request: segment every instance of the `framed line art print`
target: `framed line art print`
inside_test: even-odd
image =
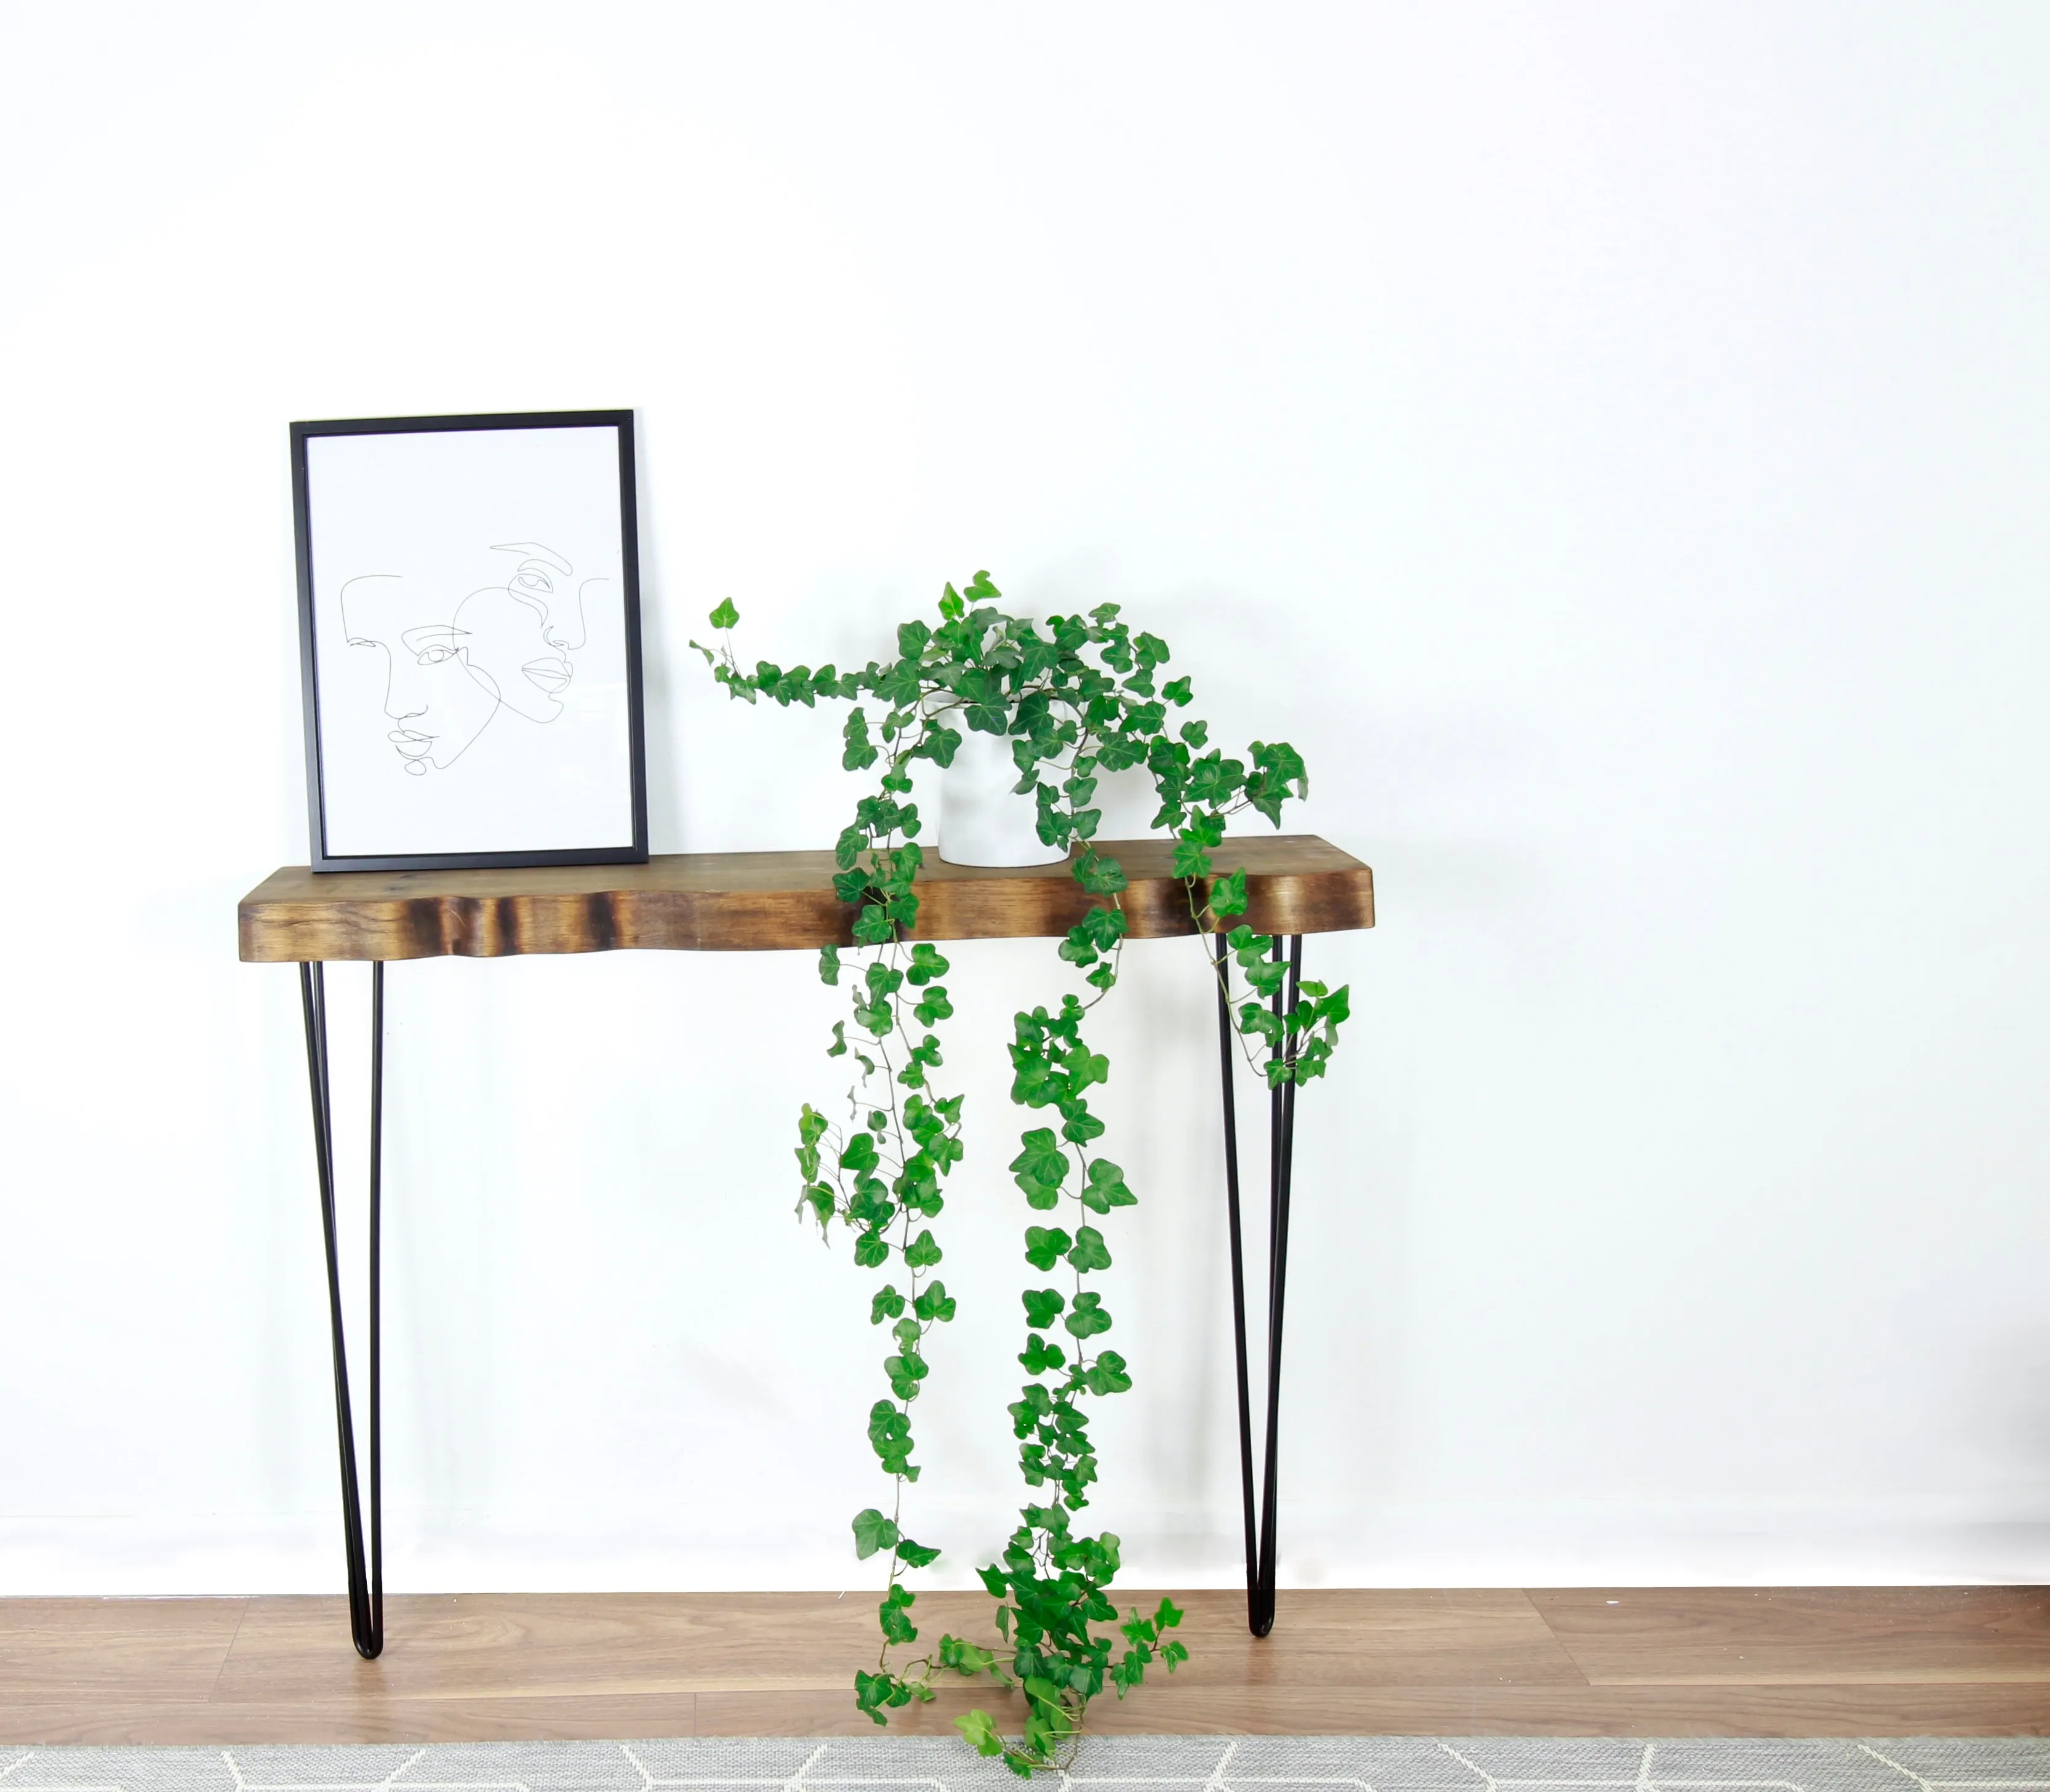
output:
[[[294,423],[290,433],[312,858],[315,872],[641,863],[648,859],[632,411],[602,411]]]

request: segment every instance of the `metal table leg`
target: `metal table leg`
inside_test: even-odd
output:
[[[1222,933],[1215,941],[1219,1042],[1249,1630],[1257,1637],[1269,1634],[1275,1616],[1277,1530],[1278,1412],[1296,1087],[1292,1080],[1270,1089],[1270,1175],[1267,1362],[1264,1473],[1256,1506],[1234,1077],[1235,1038],[1230,987],[1230,954]],[[1303,941],[1300,935],[1290,937],[1286,993],[1273,996],[1273,1011],[1278,1017],[1294,1006],[1300,988]],[[1292,1044],[1278,1038],[1270,1056],[1294,1058]],[[1282,954],[1281,939],[1276,937],[1272,953],[1278,962]]]
[[[369,1549],[366,1568],[364,1519],[346,1360],[338,1254],[332,1113],[322,964],[302,962],[299,967],[313,1113],[317,1170],[326,1259],[351,1626],[355,1648],[367,1660],[378,1657],[384,1643],[381,1558],[380,1287],[384,963],[372,964],[368,1260],[368,1358]]]

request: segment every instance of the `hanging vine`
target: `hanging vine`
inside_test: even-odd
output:
[[[1159,801],[1152,826],[1171,835],[1195,932],[1224,930],[1251,995],[1237,1011],[1247,1052],[1273,1085],[1323,1075],[1348,1011],[1347,991],[1306,980],[1285,1010],[1276,942],[1245,926],[1245,871],[1214,870],[1229,819],[1250,809],[1278,826],[1284,802],[1308,793],[1304,762],[1288,744],[1253,742],[1244,762],[1210,746],[1206,723],[1168,719],[1192,702],[1188,677],[1159,683],[1168,645],[1123,622],[1115,604],[1036,625],[995,607],[1000,593],[981,571],[962,590],[945,587],[936,627],[916,619],[898,626],[896,658],[856,671],[739,664],[731,640],[739,616],[729,598],[711,614],[718,650],[695,643],[733,699],[813,707],[821,698],[848,702],[842,766],[881,773],[836,842],[836,894],[854,909],[851,954],[825,947],[819,974],[849,992],[850,1018],[835,1023],[828,1056],[849,1058],[856,1075],[841,1122],[805,1104],[798,1124],[799,1213],[848,1229],[857,1265],[892,1272],[871,1296],[871,1320],[894,1346],[880,1365],[890,1393],[870,1407],[867,1435],[891,1487],[889,1510],[867,1508],[852,1521],[857,1556],[888,1555],[876,1666],[855,1673],[856,1704],[882,1724],[887,1710],[931,1698],[938,1675],[988,1677],[1023,1695],[1023,1734],[1007,1739],[980,1709],[957,1720],[968,1741],[1023,1775],[1066,1763],[1090,1702],[1109,1685],[1121,1698],[1156,1661],[1171,1672],[1187,1656],[1173,1601],[1121,1620],[1108,1591],[1120,1568],[1119,1538],[1074,1529],[1099,1473],[1085,1402],[1130,1389],[1125,1358],[1101,1342],[1113,1319],[1086,1280],[1113,1262],[1102,1222],[1136,1201],[1121,1167],[1095,1148],[1106,1130],[1089,1098],[1111,1069],[1083,1034],[1088,1013],[1117,983],[1126,930],[1124,868],[1094,844],[1102,776],[1143,766]],[[922,820],[911,797],[915,762],[949,765],[966,730],[1007,738],[1043,842],[1070,848],[1071,875],[1093,903],[1058,948],[1089,989],[1013,1017],[1011,1099],[1050,1122],[1026,1128],[1008,1168],[1036,1220],[1024,1229],[1025,1263],[1066,1284],[1025,1288],[1022,1397],[1008,1408],[1029,1498],[1000,1560],[980,1569],[1008,1657],[949,1634],[921,1657],[907,1574],[939,1556],[906,1532],[905,1490],[919,1478],[912,1412],[929,1374],[928,1341],[957,1310],[937,1271],[944,1256],[932,1227],[962,1155],[962,1096],[937,1092],[949,962],[930,942],[915,941]]]

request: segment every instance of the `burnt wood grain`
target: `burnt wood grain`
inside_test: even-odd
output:
[[[812,949],[851,943],[852,910],[834,896],[832,854],[820,851],[657,855],[644,865],[325,874],[283,867],[243,899],[239,908],[240,957],[251,962],[411,959],[638,949],[742,951]],[[1374,921],[1372,871],[1361,862],[1315,836],[1231,838],[1211,855],[1220,869],[1246,868],[1249,905],[1243,920],[1261,933],[1306,933],[1370,928]],[[1062,936],[1093,905],[1064,863],[1006,871],[955,867],[930,855],[919,876],[920,917],[914,937],[932,941]],[[1195,933],[1185,886],[1171,875],[1171,843],[1151,840],[1099,842],[1099,850],[1121,862],[1131,883],[1123,898],[1132,938],[1163,937]]]

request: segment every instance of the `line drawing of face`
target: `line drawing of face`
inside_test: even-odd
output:
[[[575,676],[571,654],[587,642],[586,594],[609,582],[604,577],[576,580],[572,563],[540,543],[497,543],[490,551],[521,556],[505,584],[476,589],[451,607],[423,581],[392,573],[361,575],[344,582],[339,591],[345,636],[351,646],[381,649],[388,664],[384,715],[396,724],[387,734],[407,774],[416,777],[452,766],[503,707],[535,723],[551,723],[566,710],[563,695]]]
[[[345,636],[351,647],[379,649],[387,657],[387,679],[384,714],[396,724],[386,734],[408,775],[423,776],[430,765],[442,770],[454,763],[487,725],[500,705],[491,690],[471,676],[462,653],[462,633],[431,594],[398,574],[363,575],[344,582],[339,593]]]
[[[571,563],[540,543],[494,544],[493,551],[522,556],[505,585],[474,590],[458,607],[453,619],[462,637],[465,662],[470,672],[505,705],[532,722],[549,723],[563,713],[563,695],[575,676],[571,654],[586,643],[584,602],[588,589],[609,582],[602,578],[577,581]]]

